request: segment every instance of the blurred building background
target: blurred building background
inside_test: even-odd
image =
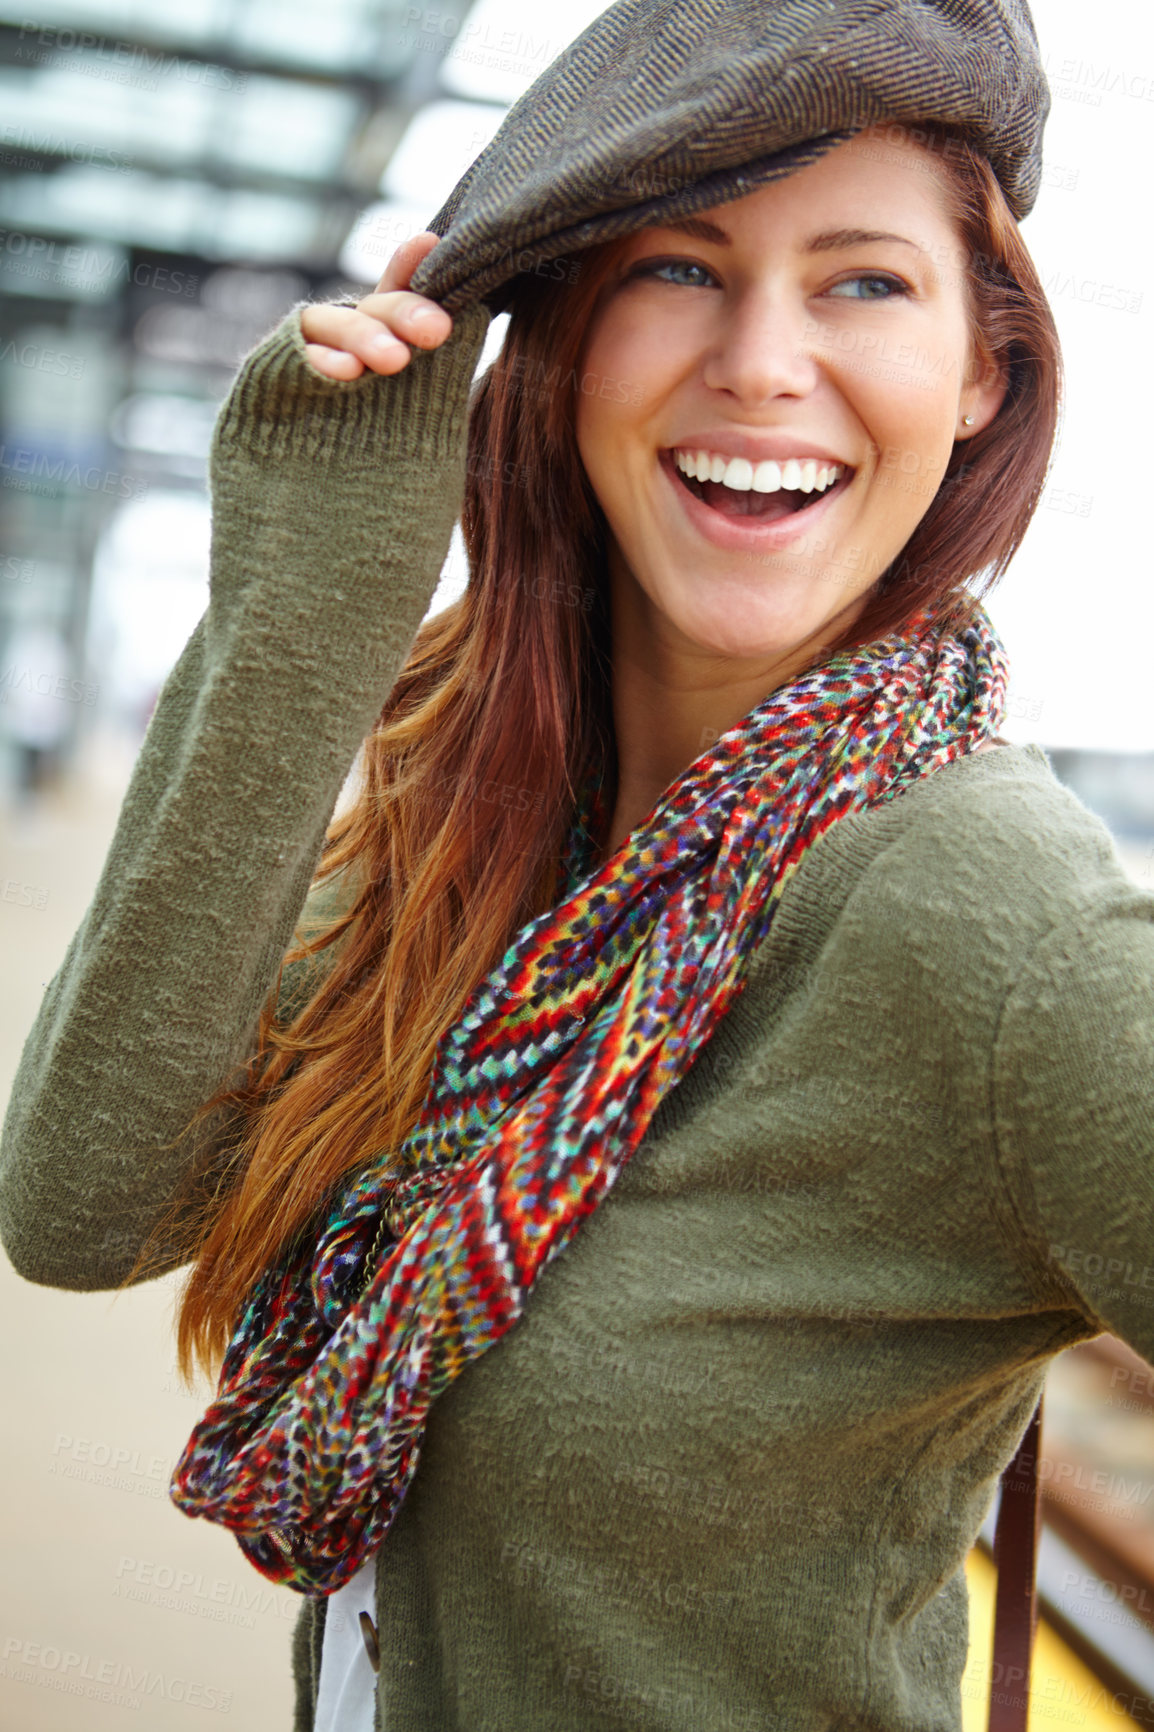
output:
[[[206,604],[209,519],[204,466],[213,420],[240,358],[295,302],[367,290],[401,241],[424,227],[523,90],[602,7],[594,0],[326,0],[29,0],[0,12],[0,955],[0,1099],[45,986],[83,914],[103,861],[128,773],[159,688]],[[111,1300],[33,1290],[1,1270],[16,1393],[1,1427],[14,1559],[0,1585],[0,1727],[32,1732],[194,1724],[213,1690],[247,1732],[287,1727],[292,1595],[261,1590],[226,1535],[180,1518],[163,1497],[165,1474],[202,1407],[172,1377],[165,1282]],[[1147,17],[1087,16],[1072,0],[1034,0],[1053,95],[1043,195],[1024,229],[1058,318],[1069,368],[1067,415],[1051,481],[1021,555],[990,607],[1015,667],[1006,733],[1045,745],[1059,774],[1109,824],[1134,882],[1154,890],[1154,725],[1148,664],[1154,609],[1142,484],[1121,478],[1146,452],[1148,381],[1131,388],[1150,343],[1150,243],[1122,163],[1147,160],[1154,105],[1154,27]],[[1058,1721],[1153,1724],[1154,1580],[1154,1392],[1145,1367],[1112,1343],[1059,1360],[1050,1378],[1047,1420],[1053,1470],[1041,1571],[1055,1647],[1038,1673]],[[144,1707],[69,1688],[62,1653],[114,1668],[150,1666],[165,1682]],[[974,1555],[975,1620],[965,1728],[983,1726],[989,1586]],[[463,550],[456,539],[434,609],[464,583]],[[505,321],[496,320],[481,365],[496,351]]]
[[[321,11],[304,0],[180,0],[165,6],[132,0],[68,0],[0,13],[0,698],[1,783],[27,801],[98,734],[138,740],[158,689],[205,604],[208,537],[205,459],[215,413],[240,358],[294,302],[366,290],[402,240],[422,228],[499,123],[509,103],[597,7],[554,6],[548,35],[528,10],[511,22],[509,6],[437,11],[395,0],[336,0]]]

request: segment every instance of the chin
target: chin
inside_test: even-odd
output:
[[[815,646],[824,631],[831,638],[842,631],[850,616],[799,605],[786,595],[776,601],[765,594],[737,594],[727,585],[725,595],[718,595],[716,607],[686,606],[666,613],[681,635],[701,651],[728,659],[753,663],[773,662]]]

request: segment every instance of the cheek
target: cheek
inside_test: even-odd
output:
[[[603,495],[629,461],[631,448],[640,448],[646,404],[653,399],[654,385],[642,334],[628,328],[622,320],[603,319],[584,345],[578,362],[578,398],[575,423],[579,452],[596,491]]]
[[[578,398],[575,421],[577,448],[585,471],[603,509],[607,508],[607,483],[617,465],[613,458],[616,428],[603,400],[596,396],[582,393]],[[587,360],[582,363],[584,373],[591,371]]]
[[[580,365],[583,372],[604,377],[627,380],[633,375],[646,372],[648,347],[646,327],[617,301],[612,301],[601,313],[588,332],[581,352]]]
[[[686,328],[686,322],[655,317],[653,308],[621,301],[611,302],[588,332],[580,357],[582,412],[591,423],[595,412],[605,425],[632,432],[658,417],[688,372],[692,371],[697,351],[693,331]]]
[[[818,360],[880,453],[879,464],[908,473],[944,471],[957,431],[957,410],[969,359],[968,334],[963,309],[943,306],[929,315],[914,309],[861,329],[841,332],[836,343],[828,339],[818,347]]]
[[[852,396],[855,411],[876,449],[873,496],[880,506],[910,525],[928,508],[944,474],[955,440],[959,380],[947,363],[936,373],[916,366],[887,368],[890,378],[844,385],[846,396]]]

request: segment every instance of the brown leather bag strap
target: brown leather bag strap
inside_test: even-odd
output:
[[[1036,1561],[1041,1522],[1038,1465],[1042,1419],[1041,1397],[1016,1453],[1004,1472],[994,1548],[997,1579],[988,1732],[1027,1732],[1031,1656],[1037,1616]]]

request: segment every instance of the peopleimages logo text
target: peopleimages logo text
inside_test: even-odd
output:
[[[19,32],[19,42],[30,41],[38,49],[56,55],[75,51],[91,56],[111,74],[125,82],[141,77],[148,78],[156,89],[159,77],[174,76],[187,83],[200,84],[210,89],[244,91],[248,81],[247,73],[194,59],[183,58],[162,50],[151,50],[138,44],[110,39],[88,31],[41,25],[25,20]],[[42,59],[42,54],[29,54],[27,49],[17,48],[16,59]]]
[[[12,448],[0,443],[0,485],[18,488],[25,484],[23,479],[45,481],[57,486],[77,486],[91,492],[101,492],[123,498],[142,498],[148,491],[148,481],[116,470],[106,470],[97,465],[82,466],[63,457],[50,458],[47,453],[29,448]]]
[[[135,264],[113,251],[94,249],[71,243],[64,245],[42,236],[0,229],[0,252],[8,259],[19,259],[46,271],[52,270],[118,284],[132,283],[137,286],[190,296],[195,294],[200,280],[196,274],[179,269],[140,262]]]

